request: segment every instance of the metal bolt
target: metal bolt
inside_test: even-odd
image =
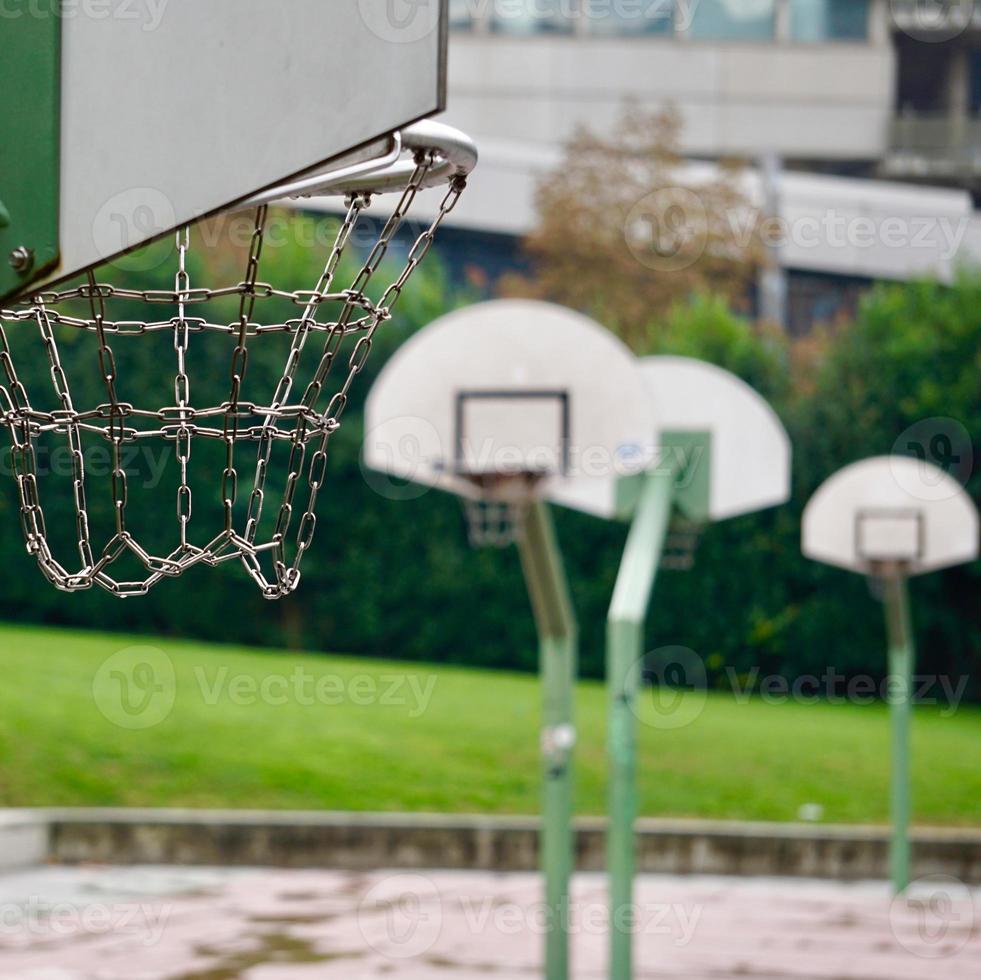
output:
[[[24,246],[18,246],[9,255],[8,260],[11,267],[18,273],[25,273],[29,271],[33,265],[34,261],[34,251]]]

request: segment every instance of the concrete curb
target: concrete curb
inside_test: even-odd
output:
[[[435,868],[512,871],[536,869],[538,860],[537,817],[265,811],[149,809],[38,809],[0,811],[0,869],[43,862],[299,867],[365,870],[383,868]],[[887,828],[647,819],[638,822],[638,865],[641,871],[660,873],[865,879],[887,877]],[[981,885],[981,829],[921,829],[913,834],[914,875],[947,874],[969,884]],[[596,817],[577,820],[577,866],[582,870],[603,870],[605,821]]]
[[[51,849],[50,832],[50,822],[38,816],[37,811],[27,810],[0,810],[0,871],[44,863],[47,859]]]

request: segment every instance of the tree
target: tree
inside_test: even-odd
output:
[[[715,167],[685,168],[679,149],[680,119],[670,108],[653,114],[628,107],[609,138],[580,128],[567,145],[563,162],[537,189],[538,225],[525,242],[536,264],[532,280],[513,278],[503,285],[505,292],[539,296],[588,312],[616,332],[639,353],[648,349],[648,327],[678,303],[698,293],[712,293],[735,305],[744,297],[762,256],[753,210],[740,185],[740,168],[731,162]]]

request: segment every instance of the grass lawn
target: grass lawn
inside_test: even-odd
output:
[[[0,805],[118,805],[534,813],[538,802],[538,686],[533,677],[445,667],[296,654],[170,641],[154,641],[155,655],[117,656],[120,650],[151,645],[146,638],[0,626]],[[684,703],[692,721],[670,731],[640,723],[639,794],[644,815],[793,820],[802,803],[820,803],[829,822],[886,822],[889,732],[886,708],[877,706],[740,703],[727,694]],[[947,717],[938,708],[919,706],[914,715],[913,776],[916,820],[929,825],[981,825],[981,709],[964,707]],[[578,689],[577,809],[586,815],[603,813],[605,694],[602,685],[588,681]]]

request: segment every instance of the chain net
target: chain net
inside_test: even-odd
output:
[[[695,565],[697,551],[703,532],[703,525],[675,514],[669,525],[660,566],[667,571],[690,571]]]
[[[314,540],[317,497],[323,495],[329,441],[339,428],[353,382],[364,368],[380,325],[387,321],[408,280],[428,252],[438,228],[460,196],[465,180],[453,178],[436,216],[415,239],[403,262],[382,262],[435,162],[431,154],[420,155],[391,215],[380,226],[366,213],[372,201],[368,194],[349,195],[305,290],[284,291],[263,280],[262,250],[267,235],[268,207],[255,209],[243,269],[227,270],[229,285],[206,287],[192,280],[192,237],[186,228],[176,234],[174,288],[138,290],[100,282],[93,273],[60,291],[41,292],[0,313],[0,420],[10,438],[8,469],[13,473],[24,540],[46,578],[60,590],[76,591],[98,586],[119,597],[143,595],[160,582],[197,566],[239,561],[267,599],[277,599],[297,589],[302,559]],[[170,481],[174,495],[162,498],[155,484],[145,529],[131,518],[129,459],[151,444],[163,458],[157,482]],[[163,381],[158,400],[127,383],[127,366]],[[38,462],[60,450],[66,486],[61,496],[46,489],[55,468]],[[50,529],[43,506],[53,501],[65,528]],[[116,306],[146,311],[142,319],[120,318]],[[278,340],[279,347],[257,360],[257,349]],[[95,489],[94,448],[103,456]],[[163,518],[169,509],[176,517],[176,528]],[[225,319],[208,314],[224,304]],[[357,227],[359,247],[349,248]],[[341,280],[346,265],[357,272]]]
[[[520,540],[524,532],[527,505],[515,502],[492,500],[478,500],[464,499],[464,510],[467,527],[468,541],[472,548],[506,548]]]
[[[536,494],[536,488],[541,478],[541,474],[527,473],[505,474],[501,473],[470,477],[472,481],[479,489],[479,496],[462,498],[469,545],[474,548],[494,548],[503,549],[518,543],[524,534],[528,509]]]

